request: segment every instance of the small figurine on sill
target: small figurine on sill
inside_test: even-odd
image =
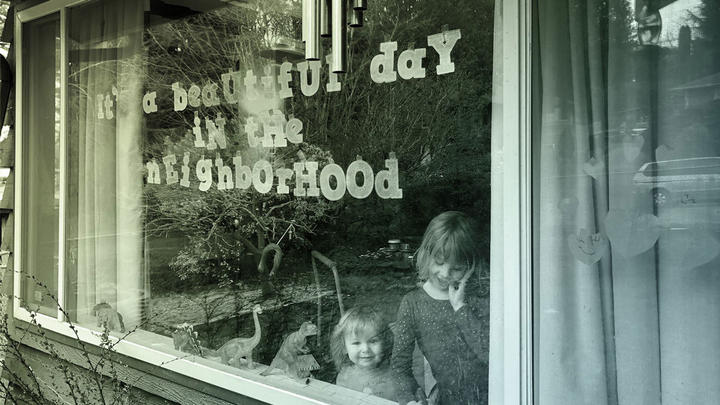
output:
[[[203,356],[203,351],[198,340],[198,332],[194,331],[192,325],[188,323],[184,323],[176,326],[176,330],[172,333],[174,348],[177,350],[188,353],[199,355]]]
[[[97,326],[100,327],[106,328],[111,331],[118,331],[124,334],[125,330],[122,315],[118,312],[109,304],[105,302],[102,302],[94,306],[93,312],[97,322]]]
[[[255,330],[253,336],[248,338],[234,338],[225,343],[221,348],[217,350],[216,354],[220,356],[222,363],[238,367],[242,358],[246,359],[249,368],[254,368],[252,353],[255,347],[259,344],[261,337],[261,327],[259,321],[258,314],[262,314],[262,308],[257,304],[253,309],[253,317]]]
[[[307,378],[311,376],[310,372],[319,369],[319,365],[312,354],[308,354],[307,337],[317,334],[317,326],[310,322],[303,322],[299,329],[286,337],[269,367],[260,374],[264,376],[269,375],[274,369],[278,369],[284,372],[289,377],[300,380]]]

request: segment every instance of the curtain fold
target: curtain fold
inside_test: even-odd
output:
[[[78,321],[93,322],[95,315],[93,309],[99,303],[108,303],[124,317],[126,327],[132,327],[141,320],[142,280],[142,201],[141,140],[142,116],[141,107],[143,78],[142,41],[143,8],[141,2],[109,1],[74,10],[70,18],[85,22],[74,26],[73,38],[77,41],[74,80],[78,88],[78,126],[74,135],[77,147],[71,150],[71,159],[77,168],[75,181],[71,184],[76,188],[77,208],[74,212],[76,224],[70,226],[77,231],[77,291]]]
[[[606,124],[599,113],[598,96],[592,96],[592,90],[602,86],[602,78],[597,69],[587,69],[590,63],[602,64],[597,48],[588,47],[591,33],[587,31],[587,8],[572,1],[557,1],[547,8],[544,2],[539,7],[541,78],[542,84],[539,156],[536,168],[540,173],[540,187],[535,195],[539,209],[539,236],[536,241],[537,249],[535,267],[542,272],[537,279],[540,305],[536,326],[540,343],[539,347],[536,391],[541,400],[553,403],[606,403],[613,385],[608,378],[604,333],[602,275],[599,264],[578,263],[568,245],[574,236],[598,233],[596,196],[607,198],[607,191],[593,185],[593,178],[583,174],[585,162],[603,162],[602,143],[595,148],[595,130],[601,133]],[[604,175],[602,167],[595,167],[598,178]]]

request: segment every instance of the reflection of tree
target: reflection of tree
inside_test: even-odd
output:
[[[219,85],[218,96],[224,101],[220,76],[231,68],[243,72],[251,68],[262,77],[264,61],[257,59],[260,53],[275,36],[293,34],[297,22],[285,14],[274,13],[270,10],[249,10],[244,7],[226,7],[216,11],[153,27],[146,31],[148,90],[158,92],[158,112],[146,116],[146,159],[160,160],[162,156],[174,153],[180,163],[185,152],[191,155],[191,185],[188,189],[176,185],[146,186],[147,204],[147,230],[150,236],[183,235],[187,241],[170,263],[181,278],[200,276],[205,281],[238,282],[241,271],[255,273],[260,252],[266,243],[277,241],[289,227],[293,233],[286,237],[284,244],[293,237],[292,245],[307,246],[308,236],[314,233],[318,225],[328,220],[329,203],[324,200],[271,193],[261,195],[251,188],[247,190],[218,190],[214,184],[208,192],[199,191],[195,180],[194,164],[203,154],[214,161],[216,152],[194,147],[193,141],[187,134],[193,125],[194,113],[213,118],[220,112],[226,119],[225,132],[228,138],[228,148],[217,152],[228,166],[237,153],[250,165],[262,157],[277,167],[291,167],[301,149],[306,159],[318,161],[323,167],[330,155],[313,145],[290,146],[273,150],[249,150],[242,128],[249,113],[237,104],[223,104],[213,107],[188,108],[182,112],[173,112],[171,84],[179,80],[187,90],[192,83],[202,86],[212,81]],[[289,181],[288,185],[292,190],[295,181]]]
[[[696,47],[696,54],[701,55],[700,66],[698,66],[703,74],[711,74],[720,71],[720,41],[720,1],[716,0],[703,0],[698,8],[698,14],[695,18],[700,38],[695,39]]]
[[[200,109],[202,116],[214,116],[219,111],[227,118],[226,133],[231,142],[221,156],[228,162],[239,150],[251,163],[262,157],[279,166],[291,167],[300,153],[323,166],[331,158],[345,168],[359,155],[378,172],[391,151],[396,153],[399,162],[404,200],[383,200],[374,195],[360,201],[348,196],[333,204],[322,198],[301,198],[236,190],[199,192],[195,184],[189,189],[165,185],[148,187],[148,230],[157,234],[186,234],[188,241],[171,264],[183,276],[232,272],[249,265],[246,253],[255,253],[267,242],[275,242],[292,223],[296,231],[293,246],[307,247],[310,243],[324,252],[345,242],[355,246],[374,245],[392,235],[420,235],[429,219],[442,210],[457,209],[472,213],[482,223],[489,223],[489,128],[492,63],[493,1],[462,0],[449,7],[429,0],[417,1],[395,0],[368,9],[364,27],[350,31],[350,72],[340,76],[342,91],[326,93],[327,67],[323,64],[320,91],[310,98],[300,93],[298,73],[293,72],[293,98],[284,101],[286,113],[303,120],[305,143],[262,153],[249,150],[244,139],[243,123],[250,112],[234,104]],[[264,66],[272,61],[258,59],[262,49],[280,37],[299,38],[299,20],[271,7],[253,13],[244,8],[229,8],[150,28],[146,34],[148,83],[158,92],[159,112],[147,116],[146,160],[172,152],[181,160],[183,152],[189,152],[194,163],[202,152],[194,148],[185,133],[192,127],[193,109],[173,113],[171,83],[181,80],[186,88],[192,83],[202,86],[210,79],[220,84],[219,76],[232,67],[242,72],[250,68],[260,77]],[[399,42],[395,58],[408,47],[427,47],[426,78],[379,84],[371,82],[369,68],[372,57],[379,53],[379,43],[390,40]],[[442,33],[444,23],[448,29],[461,29],[462,38],[451,52],[456,72],[438,76],[435,71],[439,56],[427,43],[427,35]],[[338,217],[335,225],[329,215]]]
[[[658,50],[661,65],[660,72],[665,92],[658,100],[660,117],[670,117],[661,121],[666,125],[660,135],[659,143],[663,143],[673,148],[673,158],[713,156],[720,146],[720,142],[711,136],[720,125],[717,115],[718,102],[713,100],[718,81],[717,76],[720,70],[720,0],[702,0],[697,9],[686,11],[694,29],[682,27],[677,34],[678,40],[676,48],[663,48]]]
[[[345,208],[340,219],[349,242],[355,245],[371,244],[375,246],[393,235],[397,236],[421,234],[429,219],[444,209],[461,209],[479,217],[480,222],[489,222],[489,123],[492,62],[493,1],[465,1],[451,2],[415,1],[395,0],[367,9],[365,27],[350,31],[350,71],[342,76],[342,91],[335,93],[322,92],[308,100],[298,99],[291,107],[295,115],[305,117],[313,125],[308,133],[314,142],[333,152],[333,158],[344,167],[359,155],[375,167],[379,166],[391,150],[399,157],[403,200],[387,201],[372,197],[361,201],[347,198],[341,201]],[[369,74],[370,62],[379,52],[379,44],[385,41],[395,41],[399,44],[395,59],[407,48],[426,48],[426,77],[422,79],[404,80],[398,76],[396,83],[373,84]],[[454,73],[438,76],[435,71],[438,60],[437,54],[427,43],[427,35],[441,33],[446,23],[448,29],[460,29],[462,36],[451,53],[456,68]]]

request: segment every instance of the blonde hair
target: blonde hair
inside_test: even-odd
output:
[[[429,276],[429,267],[435,259],[444,262],[448,261],[460,265],[465,265],[469,271],[481,265],[479,242],[479,237],[475,223],[468,215],[457,211],[447,211],[438,215],[431,220],[425,232],[416,256],[416,265],[419,278],[425,281]]]
[[[376,308],[372,306],[358,306],[349,310],[343,315],[334,329],[330,339],[330,346],[332,358],[338,370],[351,363],[345,347],[345,335],[373,328],[377,331],[383,343],[383,361],[386,361],[392,351],[392,334],[389,328],[388,323],[384,314]]]

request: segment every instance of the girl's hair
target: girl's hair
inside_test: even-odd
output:
[[[429,276],[429,267],[435,260],[443,262],[449,261],[457,265],[466,265],[468,270],[481,266],[479,239],[475,223],[468,215],[457,211],[448,211],[440,214],[431,220],[424,234],[422,242],[417,252],[416,263],[419,279],[426,280]]]
[[[366,330],[370,328],[374,329],[378,334],[383,343],[383,361],[387,360],[392,350],[392,335],[388,323],[384,314],[376,308],[372,306],[357,306],[347,311],[342,317],[334,329],[330,339],[331,353],[334,362],[338,370],[351,363],[345,347],[345,336],[351,333],[355,333]]]

